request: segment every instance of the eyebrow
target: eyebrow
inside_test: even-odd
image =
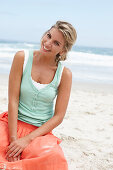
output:
[[[54,41],[58,42],[60,44],[62,43],[57,40]],[[48,32],[51,36],[52,37],[51,33],[48,31]]]

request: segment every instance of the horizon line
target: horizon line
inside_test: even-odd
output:
[[[19,40],[14,40],[4,39],[0,39],[0,43],[9,43],[7,42],[14,43],[27,43],[40,44],[40,42],[33,41]],[[82,45],[79,44],[79,45],[74,44],[73,47],[85,47],[96,48],[100,48],[113,49],[113,47],[99,46],[92,46],[80,44]]]

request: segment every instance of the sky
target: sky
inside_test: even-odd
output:
[[[76,45],[80,46],[84,46],[101,47],[113,48],[113,0],[0,0],[0,39],[4,40],[32,42],[39,42],[44,32],[50,28],[57,20],[61,20],[69,22],[74,26],[77,32],[77,38]]]

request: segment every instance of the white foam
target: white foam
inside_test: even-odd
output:
[[[66,61],[63,61],[64,65],[65,65],[69,68],[70,68],[73,74],[73,78],[75,79],[84,80],[89,80],[96,81],[94,80],[100,81],[104,81],[113,83],[113,56],[103,55],[95,54],[91,53],[79,52],[72,51],[68,53],[68,56]],[[33,46],[35,46],[34,44],[24,43],[23,42],[23,47],[22,44],[21,44],[0,44],[0,70],[3,72],[9,72],[13,58],[16,52],[22,50],[28,50],[28,47],[32,49]],[[20,48],[20,46],[21,45],[22,48]]]
[[[5,53],[1,52],[0,53],[0,58],[9,57],[9,58],[13,58],[14,56],[14,51],[13,53],[3,52]]]
[[[92,54],[80,52],[72,52],[74,51],[68,53],[68,60],[64,62],[66,63],[67,62],[73,65],[78,64],[86,65],[99,66],[110,67],[108,66],[112,67],[113,65],[113,56],[102,55]]]

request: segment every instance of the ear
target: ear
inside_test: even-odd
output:
[[[66,53],[65,50],[63,50],[59,53],[60,55],[61,56],[62,56]]]

